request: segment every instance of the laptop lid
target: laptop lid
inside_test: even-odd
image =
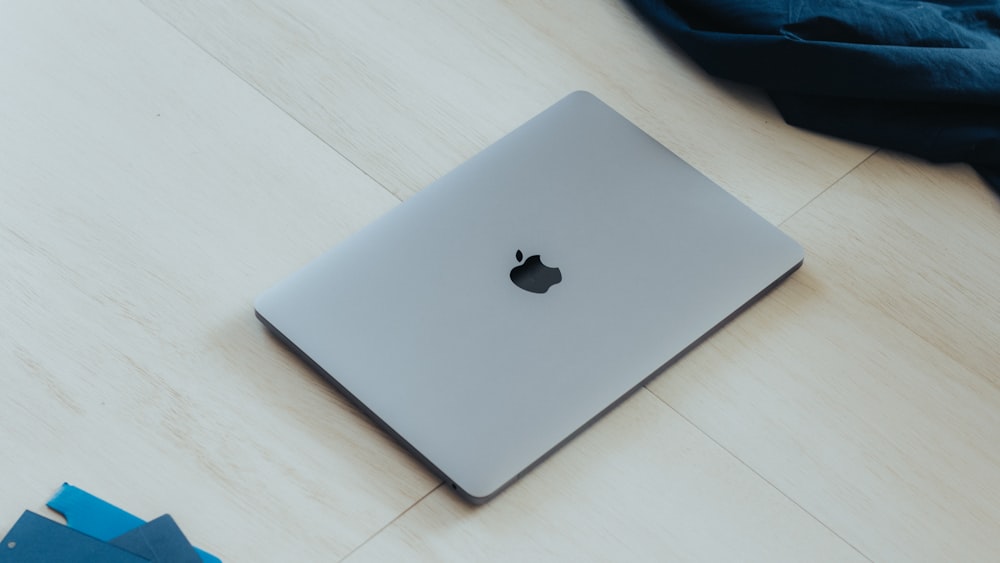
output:
[[[270,289],[256,300],[257,317],[465,498],[480,503],[493,496],[802,263],[803,251],[796,243],[592,95],[576,91]]]

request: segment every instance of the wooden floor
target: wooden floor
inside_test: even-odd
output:
[[[171,512],[194,543],[230,561],[586,560],[831,561],[997,561],[1000,548],[1000,203],[967,166],[940,166],[790,128],[760,92],[710,79],[646,28],[619,0],[552,1],[180,0],[10,0],[0,15],[0,446],[0,531],[8,530],[24,508],[45,512],[44,501],[66,480],[148,519]],[[487,506],[466,506],[268,335],[252,315],[256,294],[566,94],[589,89],[799,241],[806,250],[806,264],[792,278]]]

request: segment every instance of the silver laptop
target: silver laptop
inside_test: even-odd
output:
[[[804,258],[800,246],[595,97],[579,91],[563,99],[260,296],[254,305],[260,320],[463,497],[476,504],[488,500],[573,437],[750,302],[795,270]]]

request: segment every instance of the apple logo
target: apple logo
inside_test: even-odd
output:
[[[552,268],[543,264],[539,255],[530,256],[525,260],[522,251],[518,250],[516,254],[516,259],[521,264],[510,270],[510,278],[516,286],[527,291],[541,294],[547,292],[550,287],[561,282],[562,276],[559,268]]]

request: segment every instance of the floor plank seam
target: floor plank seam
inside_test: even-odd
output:
[[[404,516],[410,511],[421,503],[428,497],[443,486],[444,482],[442,481],[421,497],[414,502],[379,529],[368,537],[338,561],[346,561],[358,551]]]
[[[867,561],[874,563],[873,559],[869,557],[855,545],[806,508],[728,448],[722,444],[698,425],[650,389],[644,387],[646,391],[674,412],[699,432],[760,479],[784,498],[848,546]]]
[[[353,160],[349,158],[320,136],[313,130],[289,112],[255,85],[244,78],[233,68],[203,46],[172,22],[141,0],[138,0],[141,5],[159,20],[168,26],[199,50],[204,53],[239,80],[248,86],[269,103],[305,130],[311,135],[328,148],[395,199],[401,202],[402,198],[394,193],[370,174]]]
[[[796,210],[777,224],[781,226],[791,220],[808,207],[814,202],[849,176],[873,157],[881,152],[882,148],[876,147],[873,151],[849,170],[833,181],[825,188],[811,198]]]

